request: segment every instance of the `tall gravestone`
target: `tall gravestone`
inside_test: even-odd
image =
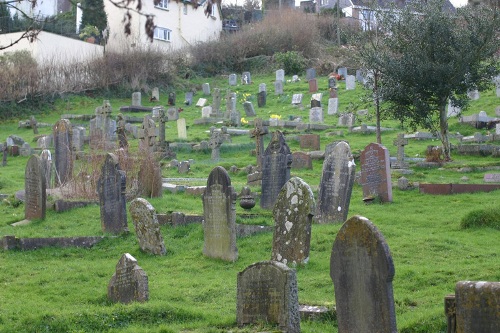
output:
[[[90,129],[89,133],[90,137],[90,144],[91,148],[98,149],[110,149],[114,147],[114,144],[112,142],[116,137],[116,121],[111,118],[112,108],[110,102],[107,100],[103,100],[103,105],[96,108],[95,111],[95,117],[90,120]],[[79,133],[73,129],[73,136],[77,137]]]
[[[204,220],[203,224],[204,234],[204,243],[203,254],[208,257],[220,259],[233,262],[237,260],[238,256],[238,251],[236,245],[236,212],[235,208],[236,194],[231,184],[230,177],[224,168],[217,166],[211,172],[208,178],[206,188],[203,194],[203,202]]]
[[[263,322],[268,323],[277,324],[281,331],[289,333],[300,333],[300,317],[298,299],[298,291],[296,275],[294,270],[281,263],[272,261],[265,261],[252,264],[242,271],[238,273],[237,280],[237,322],[239,326]]]
[[[57,121],[53,128],[53,135],[55,155],[55,183],[57,187],[65,183],[71,179],[73,171],[73,163],[72,140],[72,129],[70,121],[66,119],[62,119]]]
[[[255,117],[256,115],[255,110],[253,106],[252,102],[248,101],[245,101],[243,104],[244,110],[247,117]],[[241,123],[241,120],[240,121]]]
[[[285,73],[284,69],[280,69],[275,72],[276,81],[280,81],[285,82]]]
[[[330,273],[334,286],[338,328],[338,333],[349,333],[353,332],[366,333],[376,332],[397,333],[392,283],[395,272],[393,261],[387,244],[383,236],[371,221],[361,216],[354,216],[344,223],[337,235],[332,250],[330,266]]]
[[[204,95],[210,95],[210,84],[208,83],[203,83],[202,86],[202,88]]]
[[[132,218],[140,248],[142,251],[157,255],[165,255],[166,251],[157,216],[154,207],[146,200],[142,198],[136,198],[130,203],[129,210]]]
[[[122,254],[122,256],[116,266],[116,270],[111,279],[108,285],[108,299],[114,302],[118,302],[127,304],[134,301],[141,302],[149,301],[149,294],[148,277],[144,270],[137,264],[137,260],[128,253]]]
[[[266,106],[267,98],[267,93],[266,91],[262,91],[258,93],[257,98],[258,103],[258,107],[264,107]]]
[[[220,113],[221,102],[222,98],[221,93],[219,88],[214,88],[213,93],[212,106],[212,110],[213,116],[218,117]]]
[[[36,219],[44,219],[46,214],[46,182],[41,160],[39,156],[33,154],[28,161],[25,170],[25,219],[29,220]]]
[[[263,136],[267,134],[268,134],[268,129],[267,127],[263,125],[263,122],[261,118],[258,118],[254,119],[254,129],[250,131],[250,137],[255,138],[256,152],[256,158],[257,166],[259,170],[262,170],[262,160],[264,153],[264,141]]]
[[[147,198],[162,197],[163,192],[162,185],[162,177],[160,164],[154,158],[151,154],[145,154],[141,161],[137,179],[138,183],[138,187],[139,195]]]
[[[329,98],[328,103],[328,115],[333,115],[337,114],[338,110],[338,98]]]
[[[142,127],[138,130],[138,136],[140,140],[139,143],[139,149],[144,152],[154,152],[156,145],[156,139],[158,135],[158,131],[155,124],[154,120],[152,119],[150,115],[146,115],[143,119]]]
[[[325,151],[325,158],[323,164],[322,174],[320,180],[317,207],[315,219],[318,223],[342,223],[346,221],[349,209],[351,195],[355,177],[355,163],[348,143],[344,141],[340,141],[328,145]]]
[[[177,126],[178,138],[181,139],[186,140],[187,138],[187,133],[186,122],[185,118],[179,118],[177,121]]]
[[[141,100],[141,92],[135,92],[133,93],[132,94],[132,106],[140,106],[142,105]]]
[[[356,85],[355,78],[355,76],[351,75],[347,75],[346,78],[346,90],[354,90]]]
[[[151,100],[154,101],[160,101],[160,96],[159,89],[158,87],[154,87],[152,90],[151,95]]]
[[[301,179],[297,177],[292,177],[282,188],[279,194],[274,207],[273,213],[275,224],[271,260],[281,262],[288,265],[306,264],[309,260],[312,218],[315,211],[315,202],[313,193],[310,186]]]
[[[408,164],[405,160],[404,146],[408,145],[408,139],[405,139],[403,133],[399,133],[396,140],[393,141],[393,145],[397,146],[397,158],[396,162],[392,164],[392,168],[404,168],[408,167]]]
[[[126,188],[126,174],[120,168],[117,156],[109,152],[101,169],[101,174],[99,178],[97,188],[99,195],[100,206],[101,224],[103,232],[117,234],[129,231],[127,223],[126,204],[125,192]]]
[[[306,80],[308,80],[308,81],[312,79],[315,79],[316,77],[316,70],[314,68],[310,68],[306,70]]]
[[[44,149],[40,154],[41,163],[44,175],[45,175],[46,187],[47,188],[52,188],[52,156],[50,150],[46,149]]]
[[[389,153],[385,147],[377,143],[370,143],[361,153],[361,173],[360,182],[362,186],[363,194],[363,198],[369,199],[380,198],[381,201],[386,202],[392,202],[392,190]]]
[[[318,87],[317,80],[315,79],[311,79],[307,82],[309,82],[309,91],[310,93],[314,93],[318,91]]]
[[[262,162],[262,181],[260,206],[264,209],[273,209],[278,195],[282,187],[290,178],[290,172],[292,157],[290,149],[285,141],[284,135],[279,131],[275,131],[272,136],[272,138],[263,155]]]

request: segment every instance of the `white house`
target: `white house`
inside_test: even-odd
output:
[[[41,18],[49,16],[53,16],[59,13],[63,13],[71,10],[72,5],[70,0],[38,0],[36,6],[32,7],[32,2],[26,0],[22,0],[18,1],[9,3],[9,11],[13,17],[17,12],[16,8],[29,16],[34,18],[36,17]],[[22,17],[21,13],[19,13],[19,17]]]
[[[104,1],[109,26],[108,39],[106,51],[120,52],[134,48],[152,48],[174,50],[200,42],[218,39],[222,30],[221,7],[217,4],[212,5],[211,14],[207,17],[204,10],[208,3],[206,0],[196,3],[197,0],[160,0],[159,4],[155,7],[153,0],[143,0],[141,14],[154,15],[154,38],[152,42],[147,38],[145,31],[146,16],[129,10],[131,16],[130,35],[125,36],[123,19],[127,12],[126,9],[116,7],[109,1]],[[130,5],[135,7],[135,2]]]

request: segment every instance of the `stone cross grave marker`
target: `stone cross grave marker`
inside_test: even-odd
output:
[[[219,131],[212,131],[211,136],[209,142],[209,147],[211,150],[211,157],[212,161],[219,161],[220,159],[220,147],[223,142],[223,138],[221,132]]]
[[[397,160],[396,162],[392,164],[392,168],[399,169],[405,168],[409,166],[408,165],[405,161],[404,150],[405,145],[408,145],[408,139],[405,139],[403,133],[399,133],[397,136],[397,139],[393,141],[393,145],[398,147],[397,148]]]
[[[306,264],[309,260],[312,218],[315,211],[315,202],[313,193],[309,185],[301,179],[297,177],[293,177],[282,187],[273,210],[273,215],[275,223],[271,260],[294,266],[298,264]]]
[[[281,131],[275,131],[272,136],[271,141],[264,152],[262,160],[262,181],[260,206],[264,209],[273,209],[278,195],[282,187],[290,178],[290,171],[292,158],[290,149],[286,143],[284,136]]]
[[[127,304],[135,301],[140,302],[148,301],[149,297],[148,277],[144,270],[137,264],[137,260],[128,253],[122,254],[122,256],[116,266],[116,270],[111,279],[108,285],[108,299],[113,302],[117,302]]]
[[[361,216],[354,216],[344,223],[337,235],[333,245],[330,264],[330,275],[334,285],[337,315],[338,329],[339,333],[346,332],[373,332],[396,333],[396,317],[394,305],[392,282],[395,272],[393,261],[387,244],[383,236],[371,221]]]
[[[204,95],[210,95],[210,84],[208,83],[203,83],[202,86],[202,88]]]
[[[164,255],[167,253],[164,243],[155,209],[148,201],[142,198],[136,198],[130,203],[129,210],[132,218],[140,248],[142,251],[156,255]]]
[[[142,128],[140,128],[138,132],[138,136],[140,140],[139,145],[140,150],[144,152],[153,152],[156,146],[156,140],[158,133],[154,120],[152,119],[150,115],[146,115],[143,119]]]
[[[250,133],[250,137],[255,138],[256,152],[256,157],[258,170],[262,170],[262,160],[264,152],[264,143],[263,136],[269,133],[267,127],[263,126],[263,122],[261,118],[257,118],[255,119],[254,120],[254,128]]]
[[[252,264],[239,273],[237,279],[237,320],[238,326],[263,322],[277,324],[282,331],[289,333],[300,333],[300,318],[298,298],[298,290],[295,270],[289,268],[285,265],[281,263],[273,261],[265,261]]]
[[[61,119],[53,126],[53,134],[55,157],[55,182],[57,187],[64,184],[72,178],[73,168],[72,134],[72,129],[70,121],[66,119]]]
[[[46,149],[44,149],[40,154],[41,163],[44,175],[45,175],[46,187],[47,188],[52,188],[52,156],[50,150]]]
[[[236,198],[236,193],[231,185],[231,181],[227,171],[223,168],[217,165],[211,172],[207,181],[207,185],[203,194],[203,201],[204,221],[203,225],[204,233],[204,243],[203,254],[208,257],[220,259],[233,262],[237,260],[238,256],[238,251],[236,245],[236,212],[235,208]]]
[[[350,202],[355,176],[355,163],[348,143],[344,141],[330,143],[325,150],[325,158],[323,163],[322,174],[320,179],[316,214],[315,219],[318,223],[342,223],[346,221],[349,209]]]
[[[137,179],[139,195],[147,198],[162,197],[163,192],[162,183],[162,177],[160,163],[156,161],[154,157],[150,154],[144,154],[141,161]]]
[[[126,204],[125,192],[126,188],[126,173],[120,169],[117,156],[109,152],[101,169],[101,174],[98,181],[97,190],[99,194],[101,222],[101,225],[103,232],[117,234],[129,231],[127,223]]]
[[[235,74],[230,74],[228,80],[228,84],[231,86],[236,86],[237,84],[237,75]]]
[[[369,143],[361,153],[361,173],[360,182],[362,186],[363,194],[363,198],[368,199],[372,199],[378,197],[384,202],[392,202],[392,191],[389,152],[385,147],[376,143]]]
[[[275,95],[282,95],[283,93],[283,81],[280,81],[278,80],[274,82],[275,90]]]
[[[46,214],[46,182],[40,157],[36,155],[32,155],[27,162],[25,170],[25,220],[44,219]]]
[[[280,69],[275,72],[276,80],[276,81],[280,81],[285,82],[285,73],[284,69]]]
[[[177,126],[178,138],[186,140],[187,138],[187,133],[186,122],[185,118],[179,118],[177,121]]]

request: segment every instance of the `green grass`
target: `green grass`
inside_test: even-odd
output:
[[[241,328],[236,327],[236,275],[251,263],[271,259],[272,232],[237,239],[239,258],[234,264],[203,257],[203,230],[199,224],[174,228],[166,226],[160,227],[167,250],[167,256],[154,256],[141,252],[129,217],[130,234],[105,240],[90,249],[74,249],[48,248],[31,251],[0,251],[0,300],[0,332],[241,332],[270,331],[276,328],[265,324]],[[361,187],[355,184],[352,195],[349,216],[362,215],[371,220],[384,235],[393,257],[396,273],[393,283],[398,331],[407,333],[426,332],[447,332],[443,306],[444,296],[454,292],[454,285],[461,280],[477,280],[500,281],[498,266],[500,249],[499,232],[494,223],[463,229],[462,222],[472,215],[484,220],[487,212],[493,213],[493,221],[498,221],[498,192],[437,196],[420,194],[417,190],[401,191],[394,187],[393,203],[364,205]],[[13,194],[24,187],[24,168],[28,157],[10,157],[7,166],[0,169],[0,192],[10,195],[0,205],[0,236],[13,235],[20,237],[49,237],[102,235],[98,205],[94,205],[61,213],[48,209],[46,220],[15,228],[9,224],[24,218],[24,204],[15,200]],[[334,288],[329,275],[330,252],[340,225],[312,225],[310,263],[297,269],[300,304],[335,306]],[[125,305],[109,303],[106,296],[108,283],[122,254],[127,252],[133,255],[148,275],[150,299],[147,303]],[[481,183],[485,167],[499,167],[500,161],[491,157],[472,157],[453,154],[453,161],[439,169],[414,169],[414,174],[404,176],[412,182],[451,183],[467,175],[470,183]],[[304,104],[308,104],[307,83],[285,84],[285,97],[274,96],[272,77],[256,77],[254,86],[237,86],[239,94],[257,91],[257,83],[266,82],[268,89],[268,105],[261,109],[256,107],[258,116],[266,119],[272,114],[303,116],[307,119],[308,111],[290,106],[292,92],[304,92]],[[202,214],[202,198],[183,193],[177,194],[165,193],[163,197],[149,200],[159,213],[179,211],[189,214]],[[103,101],[74,95],[69,100],[56,102],[51,113],[36,119],[40,122],[54,123],[62,113],[91,114]],[[162,168],[163,177],[181,177],[206,178],[215,165],[206,152],[178,152],[177,160],[195,159],[191,173],[180,176],[174,168]],[[219,164],[229,168],[232,164],[241,169],[256,162],[247,148],[240,150],[225,147]],[[187,118],[189,142],[207,139],[209,126],[193,125],[193,120],[200,116],[199,108],[185,106],[181,116]],[[261,210],[258,205],[250,212],[257,215],[254,219],[241,218],[246,212],[237,205],[238,223],[274,225],[271,212]],[[335,318],[318,320],[301,322],[302,332],[337,332]],[[317,191],[323,161],[313,161],[313,170],[291,170],[292,175],[301,177]],[[468,114],[486,110],[491,116],[499,100],[488,92],[472,104]],[[17,134],[32,143],[34,136],[31,130],[17,128],[17,120],[1,123],[2,141],[10,134]],[[353,152],[358,153],[374,139],[374,135],[351,134],[343,127],[345,140],[349,141]],[[401,130],[396,122],[386,121],[382,124],[395,130],[383,133],[383,142],[393,157],[397,154],[392,142]],[[411,141],[405,150],[408,157],[423,156],[427,145],[439,145],[440,141]],[[359,100],[359,89],[354,92],[342,90],[342,84],[339,90],[340,110]],[[238,194],[246,183],[246,173],[240,171],[229,176]],[[206,80],[197,79],[196,84],[210,81],[211,87],[227,88],[227,78],[215,78]],[[321,130],[321,148],[340,138]],[[175,123],[167,123],[167,140],[176,141],[177,132]],[[129,104],[130,100],[111,100],[115,116],[120,106]],[[250,140],[247,136],[233,137],[233,143],[244,145]],[[326,123],[336,125],[337,117],[326,116]],[[298,142],[288,141],[292,151],[299,151]],[[288,136],[297,135],[298,131],[283,129]],[[319,87],[327,87],[326,78],[320,78]],[[464,128],[452,119],[451,128]],[[130,140],[132,150],[137,149],[137,140]],[[50,128],[39,128],[42,134],[50,134]],[[178,91],[178,101],[183,100],[183,92]],[[459,171],[465,166],[473,168],[467,172]],[[163,106],[167,96],[161,96]],[[143,104],[150,105],[144,97]]]

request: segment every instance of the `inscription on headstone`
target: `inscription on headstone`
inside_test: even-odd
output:
[[[360,181],[363,191],[363,197],[367,199],[379,197],[384,202],[392,202],[392,191],[390,167],[389,152],[384,146],[376,143],[370,143],[361,153],[361,177]]]
[[[114,302],[118,302],[127,304],[134,301],[143,302],[148,301],[149,297],[148,278],[144,270],[137,264],[137,260],[128,253],[122,254],[122,256],[116,266],[116,270],[111,279],[108,285],[108,299]]]
[[[40,157],[36,155],[32,155],[28,161],[25,170],[25,220],[40,219],[44,219],[46,214],[46,182]]]

